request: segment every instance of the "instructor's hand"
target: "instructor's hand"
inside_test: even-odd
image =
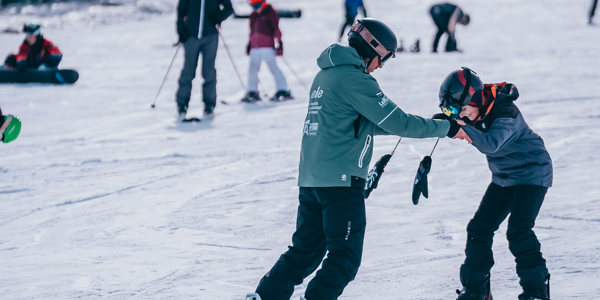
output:
[[[467,124],[463,121],[461,120],[447,119],[450,123],[450,128],[448,133],[447,134],[448,137],[455,139],[466,140],[470,143],[472,143],[471,139],[461,127]]]

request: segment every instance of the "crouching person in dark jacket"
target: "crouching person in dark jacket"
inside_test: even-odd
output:
[[[483,84],[477,75],[466,67],[448,74],[440,89],[440,106],[448,118],[462,118],[463,137],[487,157],[488,164],[492,174],[492,179],[474,216],[470,221],[467,227],[466,259],[460,269],[460,278],[463,288],[457,299],[490,299],[490,270],[494,263],[492,252],[493,235],[503,221],[508,217],[507,237],[511,253],[515,256],[516,268],[523,291],[519,296],[519,300],[549,299],[549,275],[545,260],[540,251],[540,244],[533,230],[534,224],[548,188],[552,185],[553,173],[551,158],[544,145],[542,138],[530,129],[514,102],[519,96],[516,86],[505,82],[497,84]]]
[[[437,52],[438,44],[440,39],[445,32],[448,36],[445,48],[446,52],[462,51],[457,48],[457,42],[455,32],[456,24],[468,25],[470,21],[470,17],[468,14],[464,13],[462,9],[456,5],[449,3],[441,3],[432,6],[430,9],[430,14],[437,28],[437,31],[433,43],[432,52]]]

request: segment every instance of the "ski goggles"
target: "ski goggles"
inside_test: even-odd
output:
[[[367,42],[380,58],[380,65],[384,65],[386,61],[391,58],[396,57],[394,51],[390,51],[383,46],[369,31],[364,25],[359,22],[355,22],[351,27],[351,31],[358,33],[362,37],[365,42]]]
[[[451,105],[447,106],[442,106],[441,109],[444,114],[449,117],[458,117],[460,111],[455,107]]]

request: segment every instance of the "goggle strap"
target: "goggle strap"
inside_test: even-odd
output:
[[[390,56],[395,58],[395,54],[391,51],[388,51],[365,27],[364,25],[359,22],[356,22],[352,25],[351,30],[359,34],[375,51],[383,60],[387,60]]]

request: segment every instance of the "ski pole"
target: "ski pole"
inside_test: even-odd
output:
[[[400,137],[399,141],[398,141],[393,150],[390,154],[392,157],[394,153],[402,139],[402,137]]]
[[[434,146],[429,156],[433,156],[432,155],[437,146],[440,139],[439,137],[438,137],[435,144],[434,145]]]
[[[177,43],[176,46],[176,50],[170,63],[168,67],[165,75],[157,92],[156,93],[153,103],[151,104],[151,108],[155,108],[155,104],[157,100],[157,98],[159,94],[162,89],[169,72],[173,64],[179,50],[181,46],[181,43]]]
[[[245,84],[244,83],[241,77],[237,67],[234,61],[228,46],[223,36],[220,31],[221,30],[217,30],[221,41],[226,50],[226,51],[234,69],[238,79],[244,91],[246,90]]]
[[[309,91],[309,89],[307,85],[303,82],[294,70],[288,62],[282,55],[281,58],[284,63],[291,72],[295,77],[300,84],[308,91]]]

